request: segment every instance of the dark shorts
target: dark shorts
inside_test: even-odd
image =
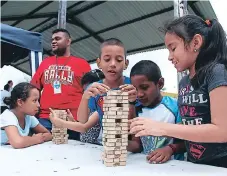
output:
[[[40,124],[44,126],[46,128],[51,132],[52,126],[52,124],[50,120],[48,119],[42,118],[37,119],[39,120]],[[75,131],[69,130],[67,130],[69,137],[69,139],[76,140],[78,140],[79,142],[80,138],[80,133]]]

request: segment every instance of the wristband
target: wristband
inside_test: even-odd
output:
[[[175,146],[172,144],[167,145],[172,149],[173,153],[174,154],[175,154],[177,150]]]

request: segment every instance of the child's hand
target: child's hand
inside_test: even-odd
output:
[[[63,126],[64,120],[61,119],[57,117],[55,112],[50,108],[48,109],[50,109],[50,113],[49,118],[52,123],[53,124],[57,127],[61,128]]]
[[[73,122],[75,122],[75,120],[70,110],[68,108],[67,111],[67,120]]]
[[[131,119],[130,132],[130,133],[135,134],[135,137],[146,136],[167,136],[166,133],[167,135],[165,128],[166,123],[162,122],[160,122],[153,120],[149,118],[141,117],[137,117],[133,119]]]
[[[83,97],[87,99],[90,99],[90,97],[95,97],[97,95],[106,93],[110,88],[108,86],[104,84],[95,82],[96,83],[94,83],[84,92]]]
[[[37,144],[40,144],[45,142],[45,136],[41,133],[36,133],[38,134],[33,134],[32,138],[36,141]]]
[[[147,159],[149,162],[150,163],[155,164],[162,163],[166,162],[171,159],[172,154],[173,156],[173,151],[169,146],[165,146],[165,147],[157,149],[152,152],[148,154]]]
[[[124,92],[128,92],[129,98],[129,102],[133,102],[136,101],[137,95],[137,91],[135,87],[133,85],[129,84],[124,84],[126,85],[121,85],[119,88]]]

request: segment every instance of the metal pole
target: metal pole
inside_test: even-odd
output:
[[[61,28],[66,29],[66,23],[67,7],[67,0],[59,0],[59,4],[58,17],[58,24],[57,28]]]
[[[187,14],[188,14],[187,5],[187,0],[174,0],[174,17],[177,18],[181,17]],[[182,78],[183,77],[188,74],[188,71],[183,71],[185,72],[178,72],[177,75],[178,80],[177,78],[178,83],[179,85],[179,83]]]

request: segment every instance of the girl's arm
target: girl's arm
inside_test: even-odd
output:
[[[85,123],[84,124],[79,122],[66,121],[56,117],[55,115],[50,115],[50,119],[53,124],[58,127],[64,128],[68,128],[68,129],[82,133],[84,133],[89,129],[94,126],[99,122],[99,117],[98,112],[94,112],[89,118],[89,120]]]
[[[221,86],[214,89],[210,93],[210,102],[211,120],[211,124],[191,125],[183,125],[163,123],[159,122],[153,121],[147,118],[137,118],[132,120],[131,128],[131,132],[136,134],[136,136],[145,136],[149,135],[160,136],[167,136],[181,139],[195,142],[214,143],[223,143],[227,142],[227,120],[226,116],[227,112],[227,86]]]
[[[168,125],[168,124],[163,125],[165,132],[166,135],[171,136],[178,138],[196,142],[209,142],[220,143],[227,142],[227,117],[226,119],[227,111],[227,86],[222,86],[212,90],[209,95],[210,95],[210,102],[211,120],[211,124],[193,125],[194,126],[188,125],[180,125],[177,127],[172,125]]]
[[[87,122],[83,124],[84,123],[77,122],[63,121],[62,123],[62,127],[64,128],[68,128],[68,129],[82,133],[84,133],[91,128],[96,125],[99,121],[99,117],[98,112],[94,112],[89,118]]]
[[[9,141],[8,141],[12,147],[17,149],[22,148],[28,147],[34,145],[39,144],[44,142],[44,137],[41,135],[37,135],[30,137],[32,136],[22,136],[20,135],[18,130],[16,126],[8,126],[4,128],[5,131]]]
[[[40,132],[43,136],[45,142],[48,141],[50,141],[52,139],[52,135],[51,134],[45,127],[40,124],[38,124],[35,128],[31,129],[37,134],[40,134]]]

